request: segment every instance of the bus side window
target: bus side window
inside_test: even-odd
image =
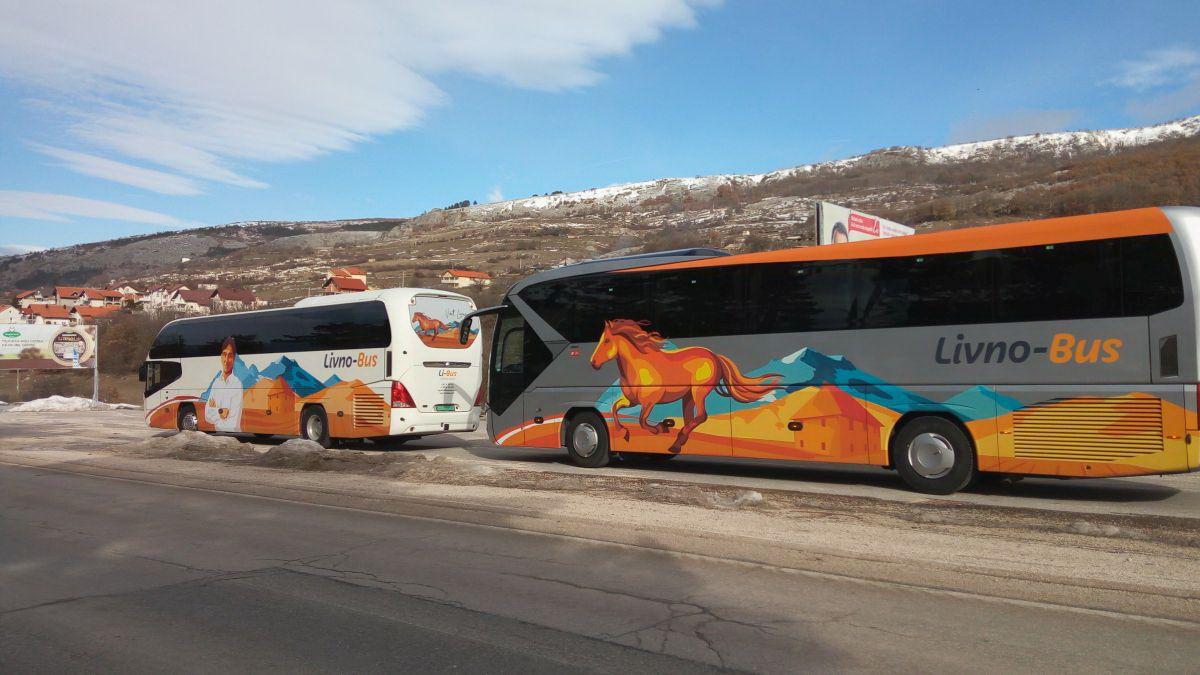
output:
[[[523,372],[524,338],[524,324],[522,320],[517,327],[510,327],[506,326],[502,329],[499,353],[500,357],[496,362],[496,372],[508,374],[518,374]]]
[[[182,366],[177,362],[152,361],[145,364],[146,368],[145,395],[149,396],[164,388],[179,379],[182,374]]]

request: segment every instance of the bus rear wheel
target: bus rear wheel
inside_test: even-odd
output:
[[[331,448],[333,444],[329,434],[328,420],[324,410],[318,406],[311,406],[304,409],[301,416],[300,434],[302,438],[313,441],[325,448]]]
[[[594,412],[587,411],[578,413],[571,417],[566,430],[565,445],[571,460],[580,467],[597,468],[605,466],[609,463],[611,455],[607,428],[602,418]]]
[[[180,431],[198,431],[198,416],[194,405],[190,404],[184,404],[180,406],[177,415],[177,429]]]
[[[913,418],[902,427],[892,440],[891,451],[893,465],[904,482],[915,491],[930,494],[949,495],[970,485],[977,477],[975,454],[970,440],[961,428],[945,418],[934,416]]]

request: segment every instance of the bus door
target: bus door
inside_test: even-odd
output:
[[[499,445],[526,445],[528,426],[538,424],[533,418],[535,411],[526,411],[527,402],[525,392],[540,373],[546,368],[552,357],[547,347],[528,326],[520,312],[510,306],[498,312],[494,332],[488,386],[488,427],[491,438]]]

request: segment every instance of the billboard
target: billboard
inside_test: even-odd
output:
[[[815,241],[819,245],[909,235],[915,234],[915,230],[910,227],[861,212],[827,202],[818,202],[816,213],[817,236]]]
[[[21,369],[57,369],[94,368],[96,363],[97,345],[97,326],[65,326],[41,324],[0,324],[0,369],[6,370]]]

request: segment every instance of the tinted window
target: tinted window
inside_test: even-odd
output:
[[[1033,246],[999,251],[996,267],[996,320],[1001,321],[1025,321],[1058,320],[1122,316],[1120,246],[1117,240],[1092,241]]]
[[[744,313],[743,267],[719,267],[655,273],[649,275],[652,303],[651,328],[669,339],[741,334],[746,332]],[[613,318],[648,318],[630,316]]]
[[[386,347],[391,343],[391,329],[383,302],[364,302],[343,305],[217,316],[181,321],[166,326],[157,337],[150,351],[151,359],[217,356],[224,338],[233,336],[240,354],[379,348]]]
[[[858,272],[862,291],[857,299],[861,308],[857,326],[867,328],[948,324],[985,323],[993,320],[992,272],[995,254],[984,252],[866,260],[860,261]]]
[[[541,283],[521,291],[520,296],[546,322],[569,341],[586,342],[598,340],[603,328],[603,322],[614,318],[647,319],[650,315],[647,293],[647,279],[645,274],[606,274],[583,276]]]
[[[749,267],[746,278],[747,288],[746,311],[748,332],[764,332],[768,333],[841,330],[852,327],[862,309],[856,286],[855,265],[849,262],[816,262],[761,265]]]
[[[521,314],[511,307],[500,312],[494,331],[493,340],[492,370],[489,381],[488,403],[497,414],[503,414],[549,364],[553,358],[549,350],[526,324]]]
[[[182,374],[182,367],[178,362],[164,361],[160,362],[148,361],[146,367],[145,395],[150,396],[180,378]]]
[[[751,265],[653,273],[599,275],[542,283],[520,294],[548,322],[572,342],[596,341],[605,318],[651,319],[651,328],[671,339],[719,335],[798,332],[1138,316],[1146,316],[1179,306],[1184,301],[1181,274],[1168,234],[985,251],[895,258]]]
[[[1169,234],[1120,239],[1122,257],[1123,313],[1128,316],[1150,315],[1177,307],[1183,303],[1183,288],[1180,270]]]

